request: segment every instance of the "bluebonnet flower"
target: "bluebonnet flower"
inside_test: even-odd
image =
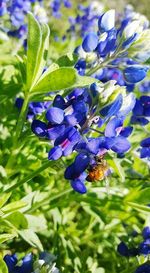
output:
[[[120,242],[120,243],[117,248],[118,253],[122,256],[129,258],[129,257],[133,257],[139,255],[139,251],[138,248],[133,247],[129,248],[124,242]]]
[[[134,124],[139,124],[143,126],[147,125],[149,123],[150,111],[150,96],[142,96],[138,99],[136,99],[136,103],[133,109],[133,114],[131,118],[131,123]]]
[[[53,16],[57,18],[61,17],[61,10],[60,12],[62,4],[65,6],[63,7],[70,8],[71,8],[72,5],[70,0],[53,0],[50,5],[50,8],[51,6]]]
[[[6,14],[7,12],[7,2],[9,1],[5,0],[1,0],[0,3],[0,16],[2,16]]]
[[[97,20],[98,20],[101,13],[103,12],[104,8],[103,4],[97,1],[93,1],[86,7],[85,8],[82,4],[78,5],[78,13],[76,17],[75,18],[71,17],[69,19],[70,24],[70,28],[68,30],[69,34],[70,32],[72,36],[74,36],[78,35],[82,37],[85,37],[86,34],[92,31],[92,32],[96,30],[97,28]]]
[[[118,79],[123,83],[121,84],[127,86],[128,92],[133,91],[135,82],[136,83],[143,80],[146,76],[149,67],[141,65],[138,61],[132,60],[132,49],[130,54],[130,49],[135,43],[140,43],[140,36],[143,32],[147,32],[148,25],[146,19],[139,17],[132,13],[125,18],[120,22],[121,24],[118,30],[115,26],[115,10],[110,10],[100,16],[98,22],[98,29],[93,28],[87,35],[86,30],[83,35],[82,50],[80,46],[75,52],[79,55],[79,59],[78,63],[80,64],[80,60],[85,61],[86,65],[82,71],[78,66],[79,73],[85,73],[85,69],[89,69],[87,73],[91,73],[96,77],[99,71],[100,67],[111,67],[110,71],[114,69],[120,71]],[[106,77],[100,71],[100,79]],[[150,53],[146,53],[148,58],[150,55]],[[93,73],[90,70],[94,66]],[[94,74],[96,70],[97,74]],[[117,60],[120,59],[120,62]]]
[[[39,257],[34,258],[32,254],[30,254],[26,255],[21,261],[18,261],[16,254],[12,255],[5,255],[4,260],[8,268],[8,272],[11,273],[38,273],[42,271],[40,270],[47,270],[43,272],[59,273],[60,272],[58,268],[56,267],[55,263],[56,257],[53,255],[49,253],[45,252],[41,252],[39,255]]]
[[[146,239],[150,239],[150,227],[148,226],[147,226],[143,229],[142,234],[143,238]],[[149,139],[149,141],[150,141],[150,140]]]
[[[150,271],[150,264],[149,263],[145,263],[141,265],[136,269],[135,273],[149,273]]]
[[[33,258],[31,254],[26,255],[22,260],[21,263],[21,265],[18,265],[18,260],[16,255],[15,254],[13,255],[7,255],[9,254],[5,255],[4,260],[8,268],[9,272],[10,273],[31,273],[33,270]]]
[[[147,138],[141,141],[141,144],[140,144],[142,148],[141,147],[140,153],[140,157],[143,158],[150,158],[150,137],[148,138]]]
[[[111,9],[113,10],[110,10],[106,12],[102,15],[100,17],[98,21],[98,27],[100,32],[106,32],[112,30],[115,26],[115,10]]]
[[[98,44],[98,38],[96,34],[92,32],[88,34],[87,34],[83,41],[82,45],[83,49],[87,52],[90,52],[95,50]]]
[[[150,92],[150,81],[145,81],[142,83],[141,84],[139,87],[140,92],[145,93],[146,93]]]
[[[66,169],[65,178],[70,180],[73,188],[80,193],[86,193],[86,188],[84,184],[87,175],[86,171],[90,165],[96,164],[95,156],[99,156],[104,154],[110,149],[117,153],[124,153],[129,150],[130,144],[126,138],[132,133],[132,127],[123,127],[124,116],[126,116],[132,109],[134,105],[134,97],[130,95],[131,99],[127,98],[128,102],[124,99],[121,94],[109,105],[106,107],[105,112],[103,108],[104,120],[100,118],[99,110],[97,113],[95,107],[97,107],[87,91],[83,89],[75,89],[65,101],[60,95],[56,96],[53,102],[53,106],[47,110],[46,114],[47,124],[39,120],[34,120],[31,127],[33,132],[40,137],[45,137],[50,140],[54,140],[54,146],[50,151],[48,156],[49,160],[57,160],[62,156],[66,156],[75,151],[79,153],[76,158],[74,163]],[[83,136],[91,131],[89,131],[93,124],[100,124],[100,120],[103,123],[107,122],[107,124],[103,136],[95,138],[87,137],[85,141]],[[117,87],[111,85],[104,93],[108,92],[109,96]],[[109,119],[116,114],[118,116],[113,118],[109,121]],[[96,96],[102,95],[97,92]],[[104,101],[107,101],[106,97]]]
[[[56,96],[51,106],[46,111],[46,122],[34,119],[31,126],[33,132],[39,137],[43,137],[53,142],[53,146],[48,155],[48,160],[56,160],[63,156],[67,156],[73,152],[77,152],[78,153],[73,163],[69,166],[67,168],[65,172],[65,178],[69,180],[73,189],[81,193],[85,193],[86,191],[85,180],[87,180],[88,175],[87,171],[91,168],[96,166],[98,157],[102,156],[111,150],[118,154],[127,152],[130,148],[130,144],[127,138],[132,133],[132,127],[124,127],[123,125],[125,117],[133,108],[135,103],[135,99],[133,94],[126,95],[116,93],[116,98],[111,101],[111,103],[108,103],[110,96],[116,92],[121,92],[119,86],[115,85],[115,81],[111,81],[110,83],[102,84],[93,84],[90,88],[90,90],[86,89],[75,89],[65,99],[59,95]],[[105,129],[102,133],[97,130],[97,137],[92,137],[92,131],[96,125],[98,129],[100,126],[105,125]],[[103,161],[103,174],[100,179],[102,179],[110,173],[109,169],[105,161]],[[97,103],[100,99],[100,105]]]
[[[59,273],[60,273],[59,269],[56,266],[55,262],[57,257],[52,254],[51,254],[47,252],[42,252],[41,254],[40,252],[39,259],[35,261],[33,266],[34,270],[34,273],[38,273],[44,270],[44,272]]]
[[[119,70],[119,68],[110,68],[106,67],[100,70],[95,74],[95,78],[96,78],[105,83],[106,82],[111,80],[115,80],[120,86],[125,86],[127,91],[130,92],[132,92],[134,90],[135,84],[128,83],[126,82],[124,77],[123,75],[123,71]]]
[[[16,37],[20,39],[26,37],[27,29],[26,20],[25,20],[27,12],[33,10],[34,12],[33,8],[34,4],[37,3],[42,2],[42,0],[15,0],[11,1],[7,0],[2,0],[2,4],[1,2],[0,4],[2,8],[0,10],[0,16],[4,15],[6,12],[9,16],[10,22],[11,24],[10,29],[7,30],[7,34],[10,36]],[[35,14],[38,19],[42,21],[43,16],[42,18],[41,14],[42,14],[41,10],[41,6],[38,5],[38,13],[35,5]],[[46,13],[44,13],[44,19],[45,21],[46,19]]]
[[[147,73],[148,69],[149,68],[136,65],[131,66],[127,67],[124,71],[124,76],[126,81],[129,83],[133,84],[143,80],[146,76],[146,71]]]
[[[123,242],[120,242],[120,243],[117,248],[118,253],[122,256],[129,257],[129,249],[127,245]]]
[[[137,256],[144,255],[145,257],[149,255],[150,253],[150,227],[148,226],[147,226],[143,229],[142,234],[144,241],[137,246],[139,247],[129,247],[131,243],[129,243],[129,246],[122,242],[118,245],[117,250],[120,255],[128,258],[133,256]],[[150,264],[148,263],[144,263],[136,269],[135,273],[148,273],[150,269]],[[132,245],[136,243],[132,242]]]
[[[47,101],[49,102],[30,102],[28,108],[27,116],[27,120],[31,122],[36,116],[36,115],[40,115],[50,106],[51,102]],[[18,98],[20,97],[16,98],[15,105],[18,109],[20,111],[22,107],[23,103],[23,98]]]
[[[147,239],[141,243],[139,247],[139,250],[140,254],[146,255],[150,254],[150,239]]]

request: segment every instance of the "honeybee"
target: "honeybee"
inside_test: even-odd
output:
[[[95,158],[96,162],[97,163],[93,166],[90,166],[89,168],[89,172],[87,177],[86,180],[92,182],[96,181],[100,181],[104,179],[106,175],[106,173],[109,169],[109,167],[105,159],[104,160],[104,156],[100,156]]]

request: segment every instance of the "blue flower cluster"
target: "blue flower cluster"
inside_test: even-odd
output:
[[[19,38],[25,37],[25,35],[27,32],[27,27],[25,17],[28,11],[34,10],[33,9],[33,4],[38,3],[43,1],[41,0],[12,0],[14,1],[6,0],[2,0],[0,3],[0,8],[1,6],[0,12],[0,16],[2,16],[6,14],[10,17],[9,18],[11,24],[10,29],[7,30],[8,35]],[[37,16],[38,18],[38,14],[36,14]],[[6,29],[5,27],[4,25],[4,29]]]
[[[10,255],[8,254],[4,256],[4,260],[8,268],[9,273],[38,273],[42,271],[43,272],[59,273],[60,272],[57,267],[56,267],[54,262],[56,259],[57,258],[53,255],[49,253],[45,252],[41,252],[39,256],[39,258],[33,256],[33,254],[29,254],[24,257],[21,261],[19,260],[18,259],[16,254]]]
[[[26,117],[28,121],[32,122],[32,121],[37,115],[41,115],[50,105],[52,103],[48,101],[46,102],[33,102],[29,103],[27,115],[27,117]],[[15,105],[18,109],[20,111],[22,107],[24,100],[21,98],[16,98]]]
[[[140,15],[136,16],[132,13],[121,20],[119,27],[115,27],[115,10],[110,10],[98,17],[98,29],[94,31],[94,27],[87,35],[84,31],[84,36],[82,46],[80,46],[74,51],[79,55],[79,59],[77,67],[81,75],[85,73],[86,69],[90,69],[86,72],[92,74],[100,71],[100,75],[103,74],[107,75],[107,71],[105,72],[105,68],[109,66],[109,71],[116,69],[121,71],[120,75],[118,80],[124,81],[124,85],[126,85],[130,87],[129,91],[132,91],[135,83],[142,81],[146,76],[149,66],[141,65],[141,60],[150,58],[150,53],[147,52],[147,47],[143,44],[142,35],[150,33],[150,31],[148,28],[148,22],[146,18],[140,17]],[[133,49],[137,46],[141,46],[143,54],[140,60],[140,56],[133,54]],[[137,48],[135,51],[137,52]]]
[[[84,37],[85,33],[92,31],[97,28],[97,21],[101,13],[103,12],[104,8],[103,4],[102,4],[97,1],[93,1],[86,7],[80,4],[77,8],[78,13],[76,17],[70,17],[69,20],[70,24],[70,28],[68,29],[68,33],[71,33],[73,37],[74,36],[78,35],[79,36]]]
[[[129,248],[124,242],[121,242],[118,246],[117,250],[120,255],[126,257],[130,257],[140,255],[144,255],[146,258],[150,253],[150,227],[148,226],[147,226],[143,229],[142,234],[142,236],[144,240],[142,243],[140,243],[138,247],[133,247]],[[148,262],[145,263],[141,265],[136,269],[135,273],[142,273],[144,272],[149,273],[150,271],[150,263]]]
[[[133,109],[133,116],[131,118],[131,123],[134,124],[139,124],[143,126],[147,125],[149,123],[150,113],[150,96],[142,96],[138,99],[136,99],[136,103]]]
[[[120,90],[121,87],[115,84],[115,81],[111,81],[104,84],[92,84],[90,89],[75,89],[64,99],[61,95],[57,95],[54,100],[52,105],[47,109],[45,117],[47,122],[38,119],[34,119],[31,126],[33,133],[39,137],[43,137],[53,142],[54,147],[49,152],[48,156],[49,160],[57,160],[63,156],[67,156],[74,152],[78,153],[73,163],[65,169],[65,178],[69,180],[74,190],[81,193],[85,193],[86,191],[85,180],[89,181],[88,170],[95,168],[98,164],[99,158],[103,157],[108,151],[112,151],[118,154],[126,153],[130,148],[130,144],[127,138],[132,133],[132,126],[124,127],[123,125],[126,115],[133,109],[135,102],[135,98],[132,93],[127,96],[124,94],[124,88]],[[104,168],[96,169],[97,173],[96,180],[101,180],[108,175],[109,170],[104,162],[100,162],[100,166]],[[110,97],[113,92],[114,95],[116,91],[116,95],[113,100],[108,103],[108,97]],[[104,175],[100,176],[102,171],[104,171]],[[100,126],[103,130],[99,130]],[[98,102],[100,99],[100,106]]]
[[[33,256],[30,254],[26,255],[23,259],[22,258],[21,265],[18,265],[18,260],[16,254],[12,255],[7,254],[6,256],[5,254],[4,260],[8,268],[9,272],[10,273],[32,273],[33,271]]]
[[[150,137],[147,138],[141,141],[140,145],[141,145],[140,153],[140,157],[143,158],[149,158],[150,160]]]
[[[59,18],[61,17],[61,12],[60,10],[63,3],[64,7],[69,8],[73,7],[72,6],[71,1],[69,0],[53,0],[50,5],[51,9],[52,9],[52,13],[54,17]]]

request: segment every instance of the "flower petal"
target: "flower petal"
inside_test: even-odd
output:
[[[48,159],[51,160],[55,160],[59,159],[62,155],[62,148],[58,146],[53,147],[49,152],[48,155]]]
[[[64,118],[64,111],[61,109],[56,107],[52,107],[47,111],[46,115],[46,119],[50,122],[56,124],[61,124],[63,122]]]
[[[92,33],[88,33],[85,37],[83,41],[82,46],[85,52],[90,52],[94,51],[97,46],[98,42],[98,37],[95,33],[91,32]]]
[[[32,132],[36,135],[40,137],[45,137],[47,133],[47,127],[46,123],[43,122],[39,120],[33,120],[32,124],[31,125]]]
[[[71,181],[71,185],[73,189],[77,192],[81,194],[83,194],[87,192],[87,190],[84,184],[80,179],[76,179],[76,180]]]
[[[115,23],[115,11],[116,10],[112,9],[108,11],[101,16],[98,22],[98,26],[100,31],[105,32],[106,32],[112,29],[113,27],[114,29]]]
[[[111,148],[114,152],[118,153],[122,153],[127,152],[130,148],[131,146],[129,142],[125,137],[119,136],[115,138],[113,146]]]
[[[47,135],[48,139],[53,140],[54,140],[60,136],[60,135],[64,133],[65,129],[65,125],[58,125],[54,126],[50,128],[48,128],[47,133]]]
[[[117,128],[122,126],[123,124],[123,120],[115,117],[116,118],[111,119],[106,126],[105,131],[105,136],[108,137],[115,137],[117,134],[116,128],[117,130]]]

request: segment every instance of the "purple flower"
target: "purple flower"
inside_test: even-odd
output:
[[[45,137],[47,134],[47,127],[46,123],[43,122],[39,120],[33,120],[31,127],[33,133],[39,137]]]
[[[150,264],[149,263],[145,263],[141,265],[136,269],[135,273],[149,273],[150,271]]]
[[[131,118],[131,123],[134,124],[140,124],[144,126],[148,124],[149,123],[149,119],[148,119],[150,116],[150,96],[142,96],[138,99],[136,99],[136,101],[135,105],[133,109],[133,116]]]
[[[141,147],[140,153],[140,157],[143,158],[150,158],[150,138],[145,138],[147,139],[142,140],[140,146],[141,144],[142,149]]]
[[[9,254],[5,255],[4,260],[8,268],[9,272],[10,273],[31,273],[33,269],[33,258],[31,254],[26,255],[22,260],[22,264],[19,266],[17,265],[18,261],[17,257],[15,256],[17,255],[7,255]]]
[[[48,160],[55,160],[62,156],[66,156],[72,153],[76,144],[78,143],[81,137],[79,133],[76,128],[72,127],[69,127],[65,129],[64,133],[55,140],[54,145],[55,147],[50,150],[48,158],[50,159]]]
[[[63,122],[64,118],[64,111],[62,109],[55,107],[51,107],[51,108],[47,110],[46,115],[46,119],[53,124],[61,124]]]
[[[113,29],[115,25],[115,10],[111,9],[113,10],[110,10],[103,14],[100,18],[98,22],[98,25],[100,32],[105,32],[109,31]]]
[[[150,253],[150,239],[148,239],[144,241],[140,244],[139,249],[140,254],[147,255],[149,255]]]
[[[129,257],[129,249],[127,245],[123,242],[120,242],[120,243],[117,248],[117,250],[120,255],[125,257]]]
[[[143,238],[146,239],[150,239],[150,227],[148,226],[147,226],[143,229],[142,234]]]
[[[124,72],[124,77],[127,82],[132,84],[142,81],[146,76],[146,74],[148,70],[148,68],[143,66],[133,65],[135,66],[130,66],[125,69]]]
[[[84,39],[82,45],[82,46],[84,50],[84,51],[89,52],[91,52],[95,50],[97,46],[98,42],[98,38],[96,34],[92,32],[88,34],[87,34]]]

